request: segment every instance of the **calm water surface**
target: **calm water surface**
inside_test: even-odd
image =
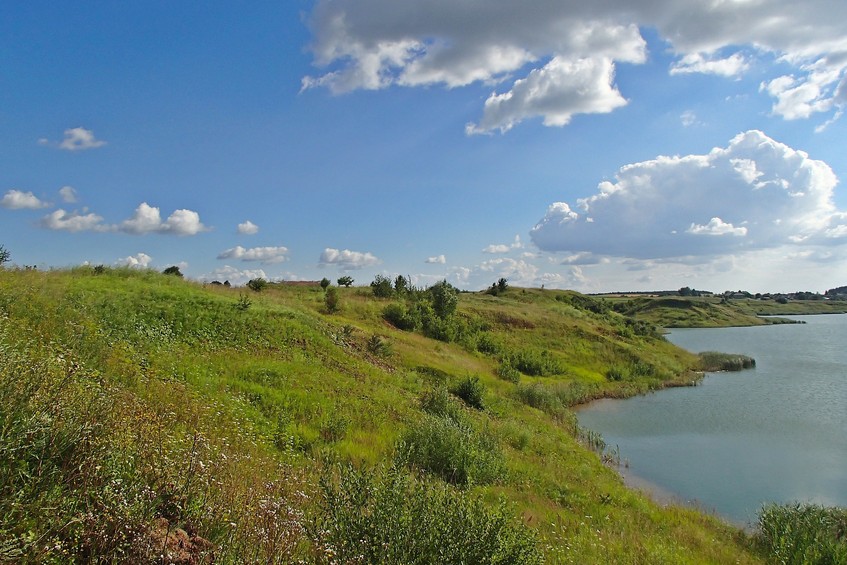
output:
[[[621,459],[629,462],[629,468],[622,471],[634,485],[643,486],[663,497],[693,503],[743,526],[754,522],[758,511],[764,502],[802,501],[847,507],[847,342],[847,315],[795,316],[806,324],[737,328],[673,330],[667,339],[684,348],[696,352],[712,350],[750,355],[757,360],[757,368],[743,372],[709,374],[699,387],[672,389],[626,400],[602,400],[578,411],[579,423],[602,434],[608,446],[619,446]]]

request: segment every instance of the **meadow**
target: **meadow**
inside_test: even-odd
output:
[[[497,293],[435,293],[405,287],[380,299],[371,287],[268,284],[257,290],[201,284],[150,271],[93,267],[51,271],[0,269],[0,563],[110,562],[247,563],[763,563],[774,553],[761,536],[747,534],[703,512],[679,506],[661,506],[625,487],[615,470],[613,452],[598,436],[580,428],[569,408],[598,397],[623,397],[697,382],[701,359],[667,343],[654,326],[623,316],[600,300],[565,291],[509,288]]]

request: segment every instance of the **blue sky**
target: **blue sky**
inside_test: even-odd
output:
[[[765,291],[820,290],[847,284],[847,197],[841,180],[847,177],[847,128],[841,114],[847,102],[847,4],[830,0],[809,1],[800,8],[787,1],[692,3],[664,0],[592,3],[329,0],[317,1],[234,3],[96,2],[76,6],[37,1],[5,6],[0,21],[0,243],[12,252],[12,264],[50,268],[83,264],[129,265],[158,269],[177,264],[191,279],[245,282],[251,278],[315,280],[348,274],[364,285],[377,274],[406,274],[421,286],[445,279],[464,289],[480,289],[505,276],[514,285],[599,291],[680,288]]]

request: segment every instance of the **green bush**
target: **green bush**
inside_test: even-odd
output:
[[[462,416],[460,408],[453,399],[446,387],[439,386],[423,394],[420,399],[420,405],[423,410],[430,415],[448,418],[458,422],[462,422]]]
[[[326,290],[324,298],[325,302],[326,311],[331,314],[337,312],[340,308],[340,301],[337,289],[333,287],[326,288]]]
[[[444,417],[426,415],[422,420],[409,427],[402,435],[398,450],[406,459],[411,466],[431,473],[454,485],[487,484],[494,482],[502,477],[505,471],[503,456],[496,442],[487,435],[478,433],[468,424]]]
[[[373,471],[343,467],[336,469],[337,480],[325,472],[321,481],[321,495],[316,516],[309,530],[314,542],[316,562],[321,563],[351,563],[397,565],[421,565],[437,563],[496,564],[540,564],[542,559],[534,534],[527,527],[510,516],[504,504],[490,508],[478,497],[445,485],[412,478],[402,470],[402,464],[396,464],[390,468]]]
[[[795,503],[783,505],[774,504],[763,507],[759,515],[756,539],[763,552],[770,562],[788,565],[847,565],[847,509],[839,508],[829,508],[817,505]]]
[[[408,309],[402,304],[394,303],[386,306],[383,310],[382,314],[384,319],[398,329],[405,331],[413,331],[419,326],[419,319],[414,309]]]
[[[388,298],[393,296],[394,292],[391,279],[382,275],[376,275],[374,279],[370,284],[374,296],[381,298]]]
[[[520,380],[520,372],[511,365],[508,361],[504,361],[499,366],[496,371],[497,376],[502,379],[514,383],[518,383]]]
[[[483,354],[492,355],[498,354],[500,350],[499,344],[487,333],[480,333],[477,338],[476,343],[476,350]]]
[[[527,375],[534,376],[548,376],[566,373],[566,368],[564,364],[557,359],[550,351],[544,350],[539,350],[529,349],[510,353],[505,356],[504,361],[508,362],[514,368]]]
[[[249,281],[248,280],[247,287],[256,292],[260,292],[265,289],[268,283],[264,278],[256,278]]]
[[[468,376],[460,381],[459,383],[450,389],[451,393],[464,401],[464,403],[473,408],[480,410],[484,408],[483,396],[485,388],[483,384],[479,382],[479,377],[475,376],[474,377]]]

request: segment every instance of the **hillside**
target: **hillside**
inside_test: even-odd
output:
[[[835,300],[792,300],[782,303],[772,299],[764,300],[749,298],[730,299],[726,300],[719,297],[672,297],[666,296],[629,298],[617,297],[606,298],[613,303],[615,310],[635,319],[667,328],[693,328],[764,325],[795,322],[778,316],[843,313],[847,312],[847,301]]]
[[[571,292],[511,289],[497,295],[462,293],[454,306],[421,292],[376,299],[369,287],[334,289],[338,310],[330,315],[322,288],[271,284],[261,291],[200,285],[152,272],[84,267],[68,271],[0,270],[0,530],[0,562],[153,561],[166,552],[170,562],[312,562],[413,562],[548,563],[759,563],[747,535],[700,512],[675,506],[661,507],[623,485],[598,437],[579,428],[568,406],[601,396],[624,396],[694,381],[697,358],[667,343],[650,324],[629,321],[600,301]]]

